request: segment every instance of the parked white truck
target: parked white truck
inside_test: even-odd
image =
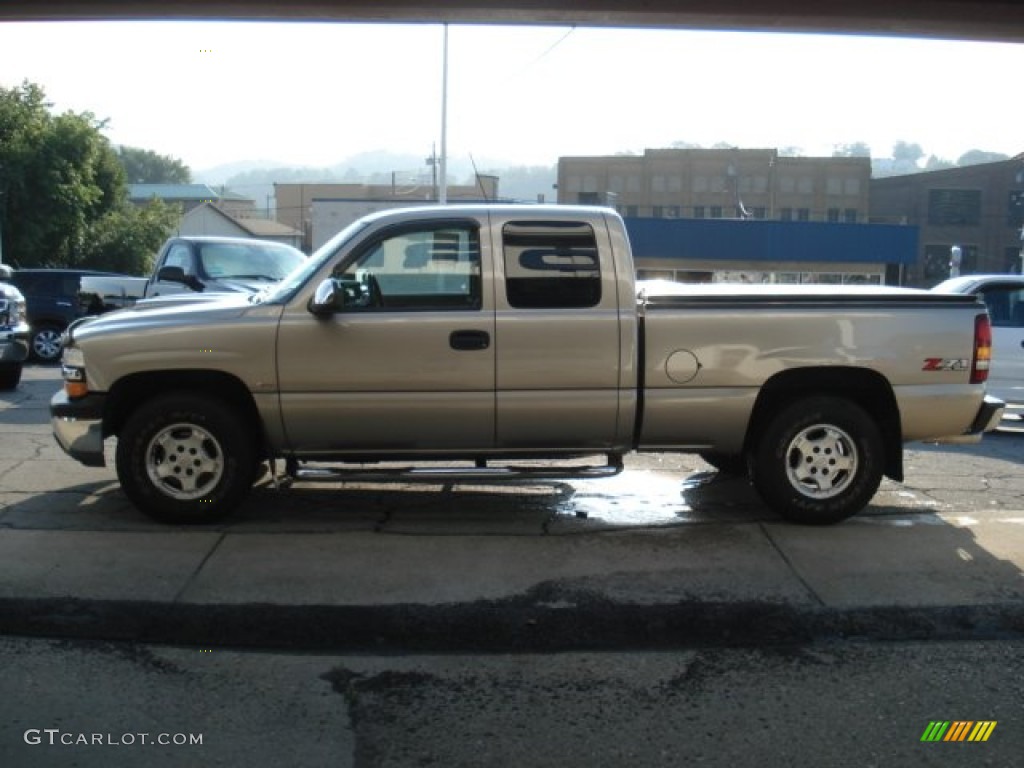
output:
[[[145,298],[229,292],[252,293],[278,282],[305,260],[306,256],[301,251],[286,244],[258,239],[211,236],[178,236],[168,238],[157,255],[152,275],[145,287]]]
[[[902,480],[902,445],[909,441],[975,442],[998,422],[1003,404],[984,393],[992,333],[984,306],[973,297],[888,288],[834,289],[822,286],[637,286],[624,222],[609,209],[562,206],[436,206],[375,214],[348,227],[281,283],[261,293],[179,305],[140,305],[71,326],[62,363],[65,386],[51,401],[52,426],[62,448],[86,465],[103,465],[105,437],[117,436],[116,466],[121,485],[139,509],[157,519],[176,522],[211,521],[242,501],[266,461],[276,479],[280,459],[289,475],[302,479],[494,481],[601,476],[617,472],[629,451],[697,452],[726,470],[745,470],[767,504],[792,521],[833,524],[865,507],[884,475]],[[595,465],[556,461],[589,455],[607,457]]]

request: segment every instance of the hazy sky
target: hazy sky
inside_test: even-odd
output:
[[[685,141],[708,146],[721,141],[743,147],[801,147],[805,154],[830,154],[834,144],[866,141],[876,156],[887,157],[898,139],[919,143],[926,153],[952,160],[972,148],[1016,154],[1024,150],[1020,121],[1024,45],[856,37],[578,28],[452,26],[449,31],[448,156],[509,164],[554,164],[560,155],[610,154]],[[440,26],[257,23],[95,22],[87,23],[0,23],[0,86],[11,87],[26,79],[41,84],[58,110],[90,111],[107,121],[110,140],[179,157],[197,171],[232,161],[257,160],[326,166],[359,152],[380,149],[429,155],[432,143],[440,143],[443,32]]]

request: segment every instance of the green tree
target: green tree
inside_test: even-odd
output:
[[[77,266],[141,274],[147,274],[152,257],[181,215],[179,210],[157,202],[139,210],[128,203],[123,156],[113,149],[101,130],[106,126],[90,112],[53,114],[42,88],[27,81],[12,89],[0,88],[0,225],[4,260],[18,267],[58,267]],[[142,150],[133,150],[128,153],[134,158],[167,160],[165,167],[175,169],[177,161]]]
[[[854,143],[834,145],[832,157],[870,157],[871,153],[870,146],[864,142],[854,142]]]
[[[965,166],[1004,161],[1009,159],[1008,155],[1001,153],[987,151],[976,149],[972,149],[961,155],[957,162],[957,166]]]
[[[180,160],[170,156],[162,155],[150,150],[124,146],[117,148],[117,156],[124,170],[128,184],[155,183],[183,184],[191,182],[191,170]]]
[[[928,171],[942,170],[956,167],[953,163],[943,158],[941,158],[935,155],[930,155],[925,165],[925,170]]]
[[[894,146],[892,151],[893,165],[893,174],[900,174],[916,173],[920,170],[919,163],[926,155],[920,145],[916,143],[910,143],[903,141],[897,141]]]
[[[181,218],[181,209],[154,198],[143,207],[124,205],[110,211],[94,222],[89,231],[83,251],[83,260],[90,268],[139,275],[148,275],[152,269],[155,255]]]
[[[107,140],[100,132],[104,124],[88,112],[51,115],[42,88],[25,81],[20,87],[0,90],[0,215],[2,225],[4,259],[18,266],[70,266],[82,264],[84,248],[92,224],[107,212],[125,204],[126,194],[123,171]]]

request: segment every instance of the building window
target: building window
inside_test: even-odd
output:
[[[797,212],[797,217],[798,221],[805,222],[810,221],[809,209],[805,208],[800,208]]]
[[[711,206],[710,211],[710,217],[713,219],[718,219],[722,218],[722,206]]]
[[[700,176],[694,176],[692,182],[692,191],[696,193],[702,193],[707,191],[709,187],[708,178]]]
[[[943,280],[951,275],[952,244],[930,244],[925,246],[924,253],[924,276],[927,281],[934,284]],[[961,245],[961,262],[959,270],[961,274],[970,274],[977,271],[978,253],[978,247],[974,245]]]
[[[584,205],[600,205],[601,203],[600,194],[596,192],[580,192],[578,195],[578,203]]]
[[[790,193],[794,192],[796,185],[795,178],[788,176],[782,176],[779,180],[779,190],[784,193]]]
[[[628,217],[636,217],[638,214],[638,206],[634,205],[626,205],[626,211],[625,215]]]
[[[652,218],[664,218],[664,210],[663,206],[653,206],[652,211]]]
[[[826,182],[826,194],[831,195],[840,195],[842,191],[842,180],[837,178],[828,178]]]
[[[844,223],[857,223],[858,217],[858,213],[857,209],[851,208],[847,208],[844,212]]]
[[[860,195],[860,180],[856,178],[849,178],[844,180],[844,194],[850,196]]]
[[[667,211],[667,218],[681,218],[681,206],[668,206]]]
[[[793,220],[793,209],[789,207],[785,207],[781,209],[780,220],[788,222]]]
[[[1002,271],[1009,274],[1021,274],[1024,267],[1024,262],[1022,264],[1021,249],[1016,247],[1004,249],[1004,256],[1003,260]]]
[[[1007,220],[1007,225],[1016,228],[1024,227],[1024,191],[1020,190],[1010,191],[1008,197]]]
[[[827,221],[831,223],[838,223],[840,219],[840,210],[837,208],[829,208],[827,211]]]
[[[798,190],[799,194],[805,195],[814,194],[814,183],[812,178],[808,177],[799,178],[798,185]]]
[[[626,191],[630,193],[636,193],[640,192],[641,184],[640,176],[631,175],[626,178]]]
[[[695,206],[693,210],[693,217],[696,219],[701,219],[705,218],[705,206]]]
[[[928,225],[933,226],[976,226],[980,223],[981,203],[981,190],[931,189],[928,193]]]
[[[666,178],[662,175],[654,175],[651,180],[651,187],[653,192],[665,192],[666,188]]]
[[[610,191],[618,193],[623,192],[625,184],[624,178],[620,175],[610,175],[608,182],[608,187]]]
[[[671,192],[681,192],[683,187],[683,180],[681,176],[675,175],[668,178],[668,190]]]
[[[762,206],[755,206],[752,211],[753,218],[758,219],[765,219],[766,215],[766,208]]]

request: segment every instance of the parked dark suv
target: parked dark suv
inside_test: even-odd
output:
[[[24,296],[27,304],[27,318],[30,329],[30,352],[35,359],[44,362],[51,362],[59,359],[61,352],[60,338],[63,332],[72,321],[85,315],[98,314],[132,304],[143,295],[147,279],[112,273],[88,270],[62,269],[21,269],[14,272],[12,280]]]

